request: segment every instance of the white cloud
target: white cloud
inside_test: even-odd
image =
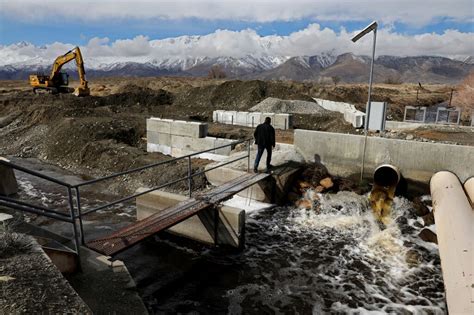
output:
[[[435,22],[442,17],[455,21],[468,22],[473,22],[473,0],[457,0],[453,1],[443,0],[348,0],[341,1],[331,0],[199,0],[152,1],[148,0],[105,0],[95,1],[89,0],[53,1],[19,0],[0,0],[0,8],[7,16],[26,21],[44,20],[61,18],[100,22],[104,19],[146,19],[157,18],[170,19],[195,18],[213,20],[237,20],[258,22],[291,21],[306,18],[323,21],[357,21],[376,20],[383,23],[389,23],[400,22],[416,26],[420,26]]]
[[[306,28],[286,36],[259,36],[255,30],[249,29],[238,31],[220,30],[204,36],[185,36],[160,40],[151,40],[144,36],[138,36],[132,39],[122,39],[111,42],[108,38],[92,38],[82,49],[88,65],[126,61],[144,62],[171,59],[193,59],[197,58],[229,56],[233,57],[254,56],[274,56],[281,57],[311,55],[315,55],[327,52],[338,54],[350,52],[360,55],[369,55],[371,50],[372,34],[355,43],[349,40],[354,34],[342,29],[338,32],[328,28],[322,28],[317,24],[311,24]],[[378,30],[376,55],[412,56],[421,55],[431,55],[462,58],[472,55],[474,42],[474,33],[465,33],[454,30],[448,30],[441,34],[430,33],[415,35],[402,35],[389,28]],[[0,47],[0,65],[19,63],[33,63],[43,59],[45,64],[50,64],[55,57],[71,49],[74,45],[55,42],[40,49],[30,45],[13,45]]]

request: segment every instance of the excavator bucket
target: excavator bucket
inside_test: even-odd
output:
[[[80,97],[85,96],[89,96],[90,94],[90,89],[87,87],[78,87],[74,90],[73,94],[76,96]]]

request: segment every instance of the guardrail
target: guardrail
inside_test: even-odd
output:
[[[229,144],[171,159],[116,173],[99,178],[86,181],[76,184],[70,184],[52,177],[21,166],[11,162],[0,159],[0,163],[17,171],[19,171],[64,187],[67,192],[68,213],[62,212],[52,208],[37,205],[6,196],[0,195],[0,205],[14,209],[43,216],[71,224],[74,237],[74,251],[80,257],[79,248],[80,244],[85,245],[85,235],[83,225],[83,216],[93,213],[135,198],[150,192],[187,180],[188,184],[188,196],[192,198],[192,179],[207,172],[243,159],[247,159],[247,171],[250,171],[250,150],[253,139],[245,139]],[[82,212],[81,193],[81,188],[116,178],[122,176],[136,173],[175,162],[187,159],[188,171],[187,176],[179,178],[141,192],[127,196]],[[233,147],[241,143],[246,143],[247,150],[246,154],[220,164],[216,166],[202,171],[192,172],[192,163],[191,159],[201,154],[230,146]]]

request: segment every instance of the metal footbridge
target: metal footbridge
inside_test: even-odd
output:
[[[255,174],[247,173],[209,191],[193,195],[192,181],[194,177],[240,160],[247,159],[247,170],[249,172],[251,139],[248,139],[183,156],[121,172],[100,178],[82,182],[77,184],[71,184],[16,164],[4,159],[0,159],[0,166],[11,168],[16,172],[22,172],[57,185],[61,186],[65,189],[67,198],[67,209],[57,209],[22,200],[16,196],[6,196],[0,195],[0,205],[10,208],[43,216],[71,224],[73,235],[74,251],[79,257],[79,246],[83,245],[106,255],[112,256],[133,246],[151,236],[159,232],[175,225],[207,209],[212,209],[217,204],[231,197],[241,191],[265,179],[270,175],[265,173]],[[133,223],[109,235],[93,240],[86,240],[83,225],[83,219],[86,215],[115,206],[156,190],[175,184],[182,181],[188,181],[188,199],[142,220]],[[138,174],[143,171],[152,169],[158,166],[170,166],[178,162],[187,160],[188,169],[187,175],[166,183],[101,205],[84,211],[81,198],[81,191],[84,187],[114,179],[131,174]],[[229,146],[234,147],[241,143],[246,144],[247,150],[216,166],[203,170],[193,171],[191,159],[203,153],[211,152]]]

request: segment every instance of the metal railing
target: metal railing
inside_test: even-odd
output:
[[[71,224],[74,237],[74,251],[79,257],[79,246],[85,244],[85,235],[83,225],[83,216],[99,211],[130,200],[159,189],[167,187],[182,181],[187,180],[188,186],[188,196],[192,198],[192,181],[194,177],[205,174],[207,172],[247,158],[247,171],[250,171],[250,151],[252,139],[246,139],[175,158],[116,173],[99,178],[86,181],[76,184],[71,184],[21,166],[5,160],[0,159],[0,164],[61,186],[65,188],[67,192],[68,214],[49,207],[44,207],[9,197],[0,195],[0,206],[5,206],[13,209],[31,213],[43,216]],[[187,176],[182,177],[128,196],[107,203],[82,212],[81,188],[116,178],[122,176],[136,173],[180,161],[187,160]],[[193,173],[191,159],[205,153],[212,152],[216,150],[231,146],[232,147],[246,142],[247,149],[245,154],[219,164],[213,167]]]

